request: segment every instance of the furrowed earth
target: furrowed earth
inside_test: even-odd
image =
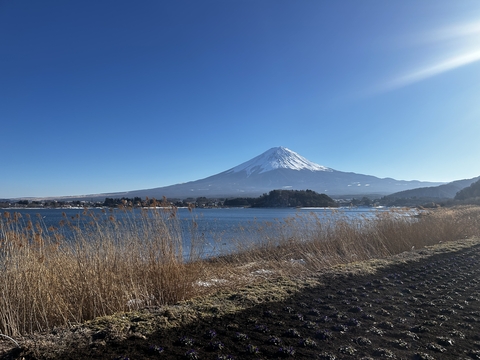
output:
[[[215,294],[197,298],[170,306],[158,307],[96,319],[88,323],[16,339],[21,346],[17,349],[10,339],[0,338],[0,359],[283,359],[287,358],[308,359],[480,359],[480,239],[468,239],[410,251],[389,258],[339,266],[313,276],[301,278],[279,278],[257,281],[236,291],[218,290]]]

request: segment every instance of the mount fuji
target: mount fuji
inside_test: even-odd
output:
[[[284,147],[274,147],[256,157],[221,173],[202,179],[185,183],[151,189],[107,194],[102,194],[101,197],[141,197],[160,198],[164,197],[184,199],[190,197],[242,197],[257,196],[275,189],[304,190],[308,189],[331,196],[352,195],[386,195],[400,191],[413,189],[421,187],[439,185],[443,183],[397,180],[390,178],[382,178],[349,172],[338,171],[312,162],[291,150]]]

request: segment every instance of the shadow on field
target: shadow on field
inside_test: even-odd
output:
[[[213,306],[205,311],[202,317],[186,326],[156,331],[147,338],[136,332],[142,324],[142,318],[132,319],[127,337],[121,340],[111,339],[108,331],[99,331],[77,343],[52,344],[52,348],[13,350],[0,359],[61,359],[271,359],[290,358],[315,359],[368,359],[373,358],[440,359],[480,358],[480,244],[454,252],[442,253],[380,268],[373,273],[361,275],[347,272],[327,273],[319,276],[319,285],[305,288],[282,302],[265,302],[234,314],[217,316],[218,308]],[[242,293],[230,295],[225,301],[242,301]],[[172,320],[176,315],[162,311],[161,317]]]

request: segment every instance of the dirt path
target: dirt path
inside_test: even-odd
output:
[[[321,275],[310,285],[280,301],[266,301],[243,310],[225,314],[216,305],[210,308],[209,313],[184,326],[160,329],[147,336],[141,335],[145,320],[141,316],[129,319],[129,328],[125,337],[113,337],[110,330],[88,331],[81,326],[60,334],[50,334],[51,339],[57,337],[57,346],[41,346],[30,339],[23,350],[12,350],[3,355],[2,359],[24,358],[29,359],[55,358],[72,359],[273,359],[281,358],[312,359],[374,359],[378,358],[405,359],[480,359],[480,245],[478,241],[455,251],[421,251],[414,254],[398,256],[388,265],[383,262],[373,262],[365,268],[359,264]],[[164,309],[151,316],[164,319],[181,316],[181,312],[170,314]],[[239,301],[240,293],[232,293],[224,298],[225,303]]]

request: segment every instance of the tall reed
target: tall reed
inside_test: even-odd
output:
[[[249,263],[251,268],[255,266],[263,269],[267,268],[280,274],[318,271],[339,264],[355,261],[360,261],[388,256],[434,244],[476,236],[480,236],[480,207],[462,207],[453,209],[442,209],[412,217],[411,211],[398,209],[379,212],[374,217],[368,216],[353,218],[339,212],[333,216],[311,213],[268,224],[258,224],[256,231],[257,236],[251,236],[250,232],[248,237],[238,239],[235,251],[231,254],[221,257],[217,260],[240,266]]]
[[[60,227],[46,229],[39,217],[34,224],[30,218],[23,219],[20,214],[5,213],[0,223],[0,293],[0,332],[11,335],[25,334],[55,326],[81,322],[96,317],[146,306],[170,303],[191,297],[195,277],[201,272],[202,263],[195,260],[202,255],[198,244],[189,247],[188,262],[185,258],[182,233],[175,209],[143,209],[139,217],[128,211],[118,218],[112,213],[104,213],[101,217],[86,209],[83,215],[71,219],[65,215]]]
[[[341,213],[336,213],[331,216],[304,215],[269,223],[252,223],[243,233],[229,253],[210,259],[205,258],[203,251],[204,241],[195,230],[195,218],[191,219],[189,247],[185,248],[184,233],[176,209],[157,207],[136,212],[126,211],[120,216],[106,211],[100,215],[86,209],[83,214],[70,219],[65,215],[59,227],[46,228],[40,216],[35,220],[6,212],[0,218],[0,333],[15,336],[67,325],[118,312],[132,310],[151,305],[169,304],[212,290],[198,285],[200,280],[217,279],[219,284],[233,288],[244,281],[255,281],[255,274],[286,275],[310,274],[337,264],[388,256],[428,245],[480,235],[480,207],[466,207],[436,211],[414,218],[397,211],[383,212],[374,217],[352,219]]]

